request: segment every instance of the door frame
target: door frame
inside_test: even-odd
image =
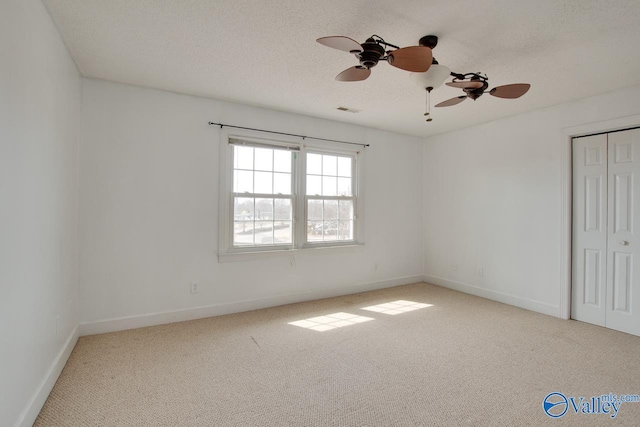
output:
[[[570,320],[571,312],[572,266],[572,222],[573,218],[572,205],[572,180],[573,172],[572,163],[573,159],[572,142],[573,137],[586,136],[592,134],[606,133],[640,126],[640,115],[633,115],[619,118],[596,122],[588,123],[561,129],[561,221],[560,238],[561,260],[559,307],[559,317],[566,320]]]

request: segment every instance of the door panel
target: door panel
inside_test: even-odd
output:
[[[629,314],[629,299],[632,281],[631,273],[632,259],[633,255],[628,253],[614,252],[614,268],[613,283],[612,306],[612,310]]]
[[[585,273],[583,284],[583,303],[593,306],[598,307],[600,306],[600,296],[603,284],[601,282],[601,278],[603,275],[601,271],[602,264],[602,250],[585,249],[584,265]]]
[[[640,210],[638,203],[640,199],[640,160],[635,159],[635,154],[640,152],[640,129],[624,131],[608,134],[608,175],[609,181],[608,214],[613,220],[608,223],[607,278],[606,295],[606,326],[624,332],[640,335],[640,279],[634,270],[636,261],[640,256],[640,239],[635,232],[635,226],[639,220]]]
[[[585,232],[595,231],[597,232],[601,231],[602,222],[601,218],[602,212],[602,176],[585,176],[585,187],[584,191],[585,197]]]
[[[572,318],[603,326],[605,325],[605,303],[607,244],[607,213],[606,196],[608,175],[607,174],[607,135],[598,135],[589,137],[573,139],[573,205],[574,219],[573,223],[572,264]]]
[[[614,189],[613,196],[614,198],[613,203],[614,233],[618,233],[623,232],[632,233],[633,214],[632,210],[633,192],[633,173],[613,173],[614,182],[613,180]]]

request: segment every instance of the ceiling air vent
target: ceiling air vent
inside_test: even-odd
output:
[[[354,113],[358,113],[362,110],[340,106],[341,107],[337,107],[337,110],[347,112]]]

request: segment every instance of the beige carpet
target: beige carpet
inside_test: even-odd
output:
[[[426,284],[415,284],[383,290],[219,317],[81,338],[35,423],[39,426],[400,426],[458,425],[489,426],[591,425],[640,426],[640,403],[623,403],[615,420],[606,415],[575,414],[571,408],[561,419],[551,419],[543,412],[542,402],[547,394],[557,391],[573,397],[587,397],[605,394],[640,394],[640,338],[579,322],[561,320]],[[287,323],[338,312],[374,318],[321,332]],[[398,300],[409,300],[433,306],[394,315],[361,310],[365,307]]]

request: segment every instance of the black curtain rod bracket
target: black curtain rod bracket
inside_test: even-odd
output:
[[[272,131],[261,129],[246,127],[230,125],[221,123],[210,122],[207,124],[218,126],[222,129],[223,127],[227,127],[246,130],[249,130],[267,133],[274,134],[289,136],[302,138],[303,140],[310,139],[321,141],[353,145],[356,145],[369,148],[370,144],[356,143],[337,140],[321,138],[301,135],[281,132]]]

